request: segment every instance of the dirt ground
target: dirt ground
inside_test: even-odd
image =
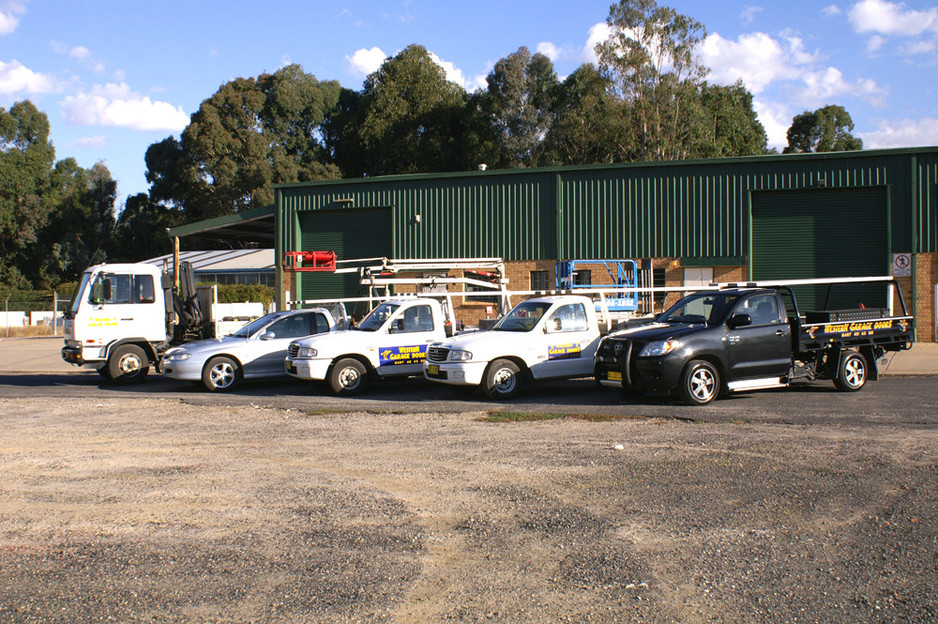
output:
[[[451,414],[301,412],[252,406],[209,407],[162,399],[0,399],[0,622],[544,622],[932,622],[938,620],[938,433],[933,426],[870,426],[704,423],[652,418],[573,418],[489,423],[485,411]]]

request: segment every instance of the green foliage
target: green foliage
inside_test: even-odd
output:
[[[341,88],[336,81],[320,82],[297,65],[289,65],[272,74],[264,74],[256,78],[237,78],[221,86],[217,92],[202,103],[178,141],[171,137],[151,146],[146,153],[147,179],[151,184],[150,199],[170,205],[182,212],[187,220],[204,219],[269,205],[273,202],[272,184],[338,178],[339,170],[327,162],[325,149],[320,139],[320,130],[328,112],[336,108]]]
[[[703,84],[696,102],[697,112],[694,127],[692,154],[694,158],[715,158],[735,156],[758,155],[766,153],[767,136],[754,111],[752,94],[739,81],[732,86],[724,86]]]
[[[0,109],[0,211],[0,278],[5,284],[19,288],[39,287],[44,288],[75,275],[91,262],[104,260],[114,223],[114,206],[116,199],[116,183],[105,166],[100,163],[85,171],[71,157],[55,163],[55,151],[48,138],[49,128],[48,117],[26,101],[14,104],[9,110]]]
[[[707,33],[702,24],[667,7],[659,7],[654,0],[621,0],[611,6],[607,22],[611,30],[610,38],[596,46],[601,71],[608,78],[612,93],[627,106],[623,120],[629,140],[620,156],[622,160],[665,160],[687,158],[691,150],[694,118],[694,104],[706,70],[695,57],[694,50]]]
[[[857,150],[862,150],[862,139],[851,135],[854,126],[851,116],[842,106],[828,105],[812,112],[806,111],[794,117],[787,134],[788,144],[783,153],[828,152]]]
[[[360,98],[346,97],[344,103],[351,106],[340,112],[332,125],[333,153],[345,174],[355,176],[459,170],[465,168],[464,152],[461,148],[467,99],[465,92],[461,87],[447,80],[444,71],[422,46],[411,45],[393,57],[386,60],[378,70],[367,77]]]
[[[496,136],[497,153],[487,163],[497,167],[519,168],[535,166],[542,163],[543,140],[549,131],[554,118],[555,100],[558,94],[559,83],[551,61],[544,55],[539,53],[532,56],[528,48],[522,47],[517,51],[498,61],[487,78],[488,89],[482,95],[481,107]]]
[[[268,286],[262,285],[229,284],[227,285],[218,285],[218,299],[220,303],[262,302],[267,307],[274,299],[274,290]],[[212,285],[210,284],[200,283],[199,285]]]

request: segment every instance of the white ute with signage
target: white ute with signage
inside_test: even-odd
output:
[[[371,382],[378,379],[421,375],[428,345],[446,339],[444,312],[439,301],[426,298],[414,298],[387,301],[379,305],[353,329],[312,336],[291,343],[284,363],[287,373],[301,379],[327,382],[335,395],[350,395],[359,393]]]
[[[593,357],[601,336],[594,302],[585,296],[550,296],[530,299],[517,305],[490,330],[456,336],[430,346],[424,366],[424,377],[435,382],[470,388],[481,386],[487,396],[494,399],[509,399],[516,395],[524,383],[530,380],[563,379],[593,375]]]

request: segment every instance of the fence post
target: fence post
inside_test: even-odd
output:
[[[53,336],[58,336],[57,327],[58,301],[57,291],[53,290],[53,315],[52,319],[53,331]]]
[[[7,295],[5,302],[5,314],[6,336],[9,337],[10,335],[9,313],[8,306],[8,302],[10,297],[12,293]]]

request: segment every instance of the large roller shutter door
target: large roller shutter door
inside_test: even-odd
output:
[[[755,280],[884,275],[889,271],[888,210],[887,191],[885,187],[847,189],[821,189],[775,192],[753,192],[752,197],[752,273]],[[851,306],[860,300],[866,305],[884,306],[884,289],[878,288],[872,291],[842,290],[833,302],[833,306]],[[797,288],[800,306],[804,309],[818,309],[823,308],[825,288]]]
[[[390,257],[393,253],[391,208],[310,211],[300,215],[301,247],[302,251],[335,251],[338,260],[379,257]],[[301,295],[303,299],[316,299],[336,297],[353,297],[361,294],[358,274],[300,273],[301,279]]]

